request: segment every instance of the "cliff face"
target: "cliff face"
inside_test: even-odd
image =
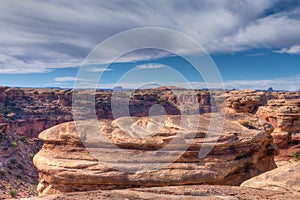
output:
[[[274,132],[272,134],[274,137],[277,144],[282,147],[286,145],[290,142],[300,142],[300,136],[299,138],[300,130],[300,99],[289,100],[289,99],[284,100],[280,100],[270,100],[266,106],[261,106],[256,114],[260,117],[270,122],[275,128]]]
[[[300,92],[268,92],[252,90],[238,90],[234,91],[228,91],[226,97],[226,112],[229,113],[256,113],[261,106],[265,106],[269,100],[277,100],[275,99],[281,100],[300,99]],[[280,106],[279,103],[278,106]]]
[[[55,125],[72,120],[72,90],[56,89],[33,89],[0,87],[0,112],[4,117],[5,122],[9,123],[9,131],[16,134],[23,135],[29,138],[36,138],[40,132]],[[150,107],[155,104],[161,104],[169,115],[180,114],[180,101],[189,102],[191,107],[188,109],[193,113],[207,113],[212,111],[210,110],[216,108],[210,104],[210,93],[207,91],[197,91],[194,98],[184,95],[175,96],[170,90],[164,88],[162,89],[132,91],[128,91],[128,93],[132,93],[129,102],[130,116],[148,116]],[[96,113],[99,119],[112,119],[113,117],[111,109],[111,100],[112,92],[103,90],[95,92],[95,101]],[[89,93],[94,91],[85,91]]]
[[[91,190],[136,187],[146,187],[176,185],[207,184],[238,185],[243,181],[251,177],[276,167],[273,159],[276,152],[270,134],[273,130],[272,126],[265,121],[251,115],[237,114],[227,116],[223,132],[213,133],[221,136],[217,139],[213,137],[208,140],[209,145],[216,143],[210,153],[205,158],[199,158],[199,152],[207,132],[211,118],[218,118],[221,114],[206,114],[202,115],[191,115],[185,116],[183,124],[179,123],[181,116],[173,115],[160,122],[161,115],[155,120],[148,117],[134,118],[132,124],[128,124],[128,118],[124,117],[116,120],[100,120],[101,132],[92,132],[90,126],[86,126],[86,131],[79,133],[75,130],[75,122],[69,122],[53,127],[42,132],[38,137],[45,142],[42,149],[34,158],[34,163],[39,171],[39,180],[38,191],[40,195],[79,191],[86,191]],[[246,121],[251,127],[241,125],[238,120]],[[155,135],[149,134],[148,129],[156,129]],[[184,145],[188,145],[187,149],[180,149]],[[104,140],[100,135],[105,136],[108,140]],[[80,123],[89,124],[88,120]],[[86,149],[83,143],[90,148]],[[107,143],[113,144],[115,148]]]
[[[287,111],[277,111],[279,107],[284,106],[280,109],[287,109],[285,104],[279,100],[300,99],[300,92],[268,92],[249,90],[227,91],[223,93],[217,91],[195,90],[195,96],[188,95],[182,90],[174,88],[170,89],[166,88],[160,88],[158,89],[152,89],[133,91],[127,91],[130,95],[128,105],[131,116],[149,116],[149,110],[154,104],[158,104],[164,107],[167,115],[175,115],[182,114],[180,102],[184,102],[188,107],[189,113],[184,114],[207,113],[220,110],[229,113],[255,113],[259,111],[257,114],[267,120],[278,130],[289,132],[295,132],[298,127],[297,122],[299,118],[295,109],[293,116]],[[9,132],[25,136],[28,138],[36,138],[40,132],[55,125],[65,122],[72,121],[72,90],[60,89],[39,89],[17,88],[0,87],[0,115],[3,116],[2,121],[9,124]],[[100,90],[95,92],[95,106],[98,119],[113,119],[111,108],[112,91]],[[226,98],[226,107],[222,109],[219,105]],[[266,104],[270,100],[274,100],[272,105]],[[212,93],[215,99],[210,98]],[[177,90],[177,95],[172,91]],[[290,105],[290,108],[298,105]],[[85,91],[89,93],[94,91]]]

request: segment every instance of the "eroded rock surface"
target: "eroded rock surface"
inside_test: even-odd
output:
[[[215,136],[220,134],[218,139],[214,136],[207,141],[210,145],[215,144],[207,156],[199,159],[199,150],[202,145],[209,126],[210,119],[219,118],[223,115],[219,114],[190,115],[185,116],[181,125],[180,116],[168,116],[163,120],[148,117],[134,118],[132,123],[128,123],[128,118],[126,117],[115,120],[101,120],[99,123],[101,127],[101,133],[92,131],[88,126],[84,127],[84,132],[80,134],[76,131],[74,122],[65,123],[43,131],[38,137],[45,142],[42,149],[34,158],[34,163],[39,171],[39,182],[38,191],[40,195],[67,192],[120,188],[164,186],[173,185],[210,184],[237,185],[249,178],[275,168],[274,157],[276,150],[273,145],[271,134],[273,127],[268,123],[252,115],[238,114],[227,116],[223,131],[216,133],[217,123],[212,130]],[[247,121],[251,126],[242,126],[238,120]],[[82,141],[91,148],[87,149],[83,146]],[[108,143],[118,146],[120,148],[112,148]],[[189,144],[187,150],[179,147]],[[149,166],[156,168],[156,170],[147,170]],[[175,162],[171,164],[170,160],[175,156]],[[106,136],[109,140],[105,141],[101,136]],[[101,161],[97,160],[97,156]]]
[[[282,147],[286,146],[290,142],[299,140],[298,142],[300,142],[299,138],[298,134],[300,134],[300,99],[292,100],[280,100],[270,100],[266,106],[260,106],[256,114],[261,117],[268,121],[273,125],[275,129],[272,134],[275,139],[275,143]]]
[[[28,138],[36,138],[40,132],[55,125],[74,120],[73,119],[72,110],[72,99],[73,91],[69,89],[33,88],[18,88],[0,87],[0,114],[3,115],[5,122],[9,123],[9,132],[25,136]],[[209,91],[203,90],[199,90],[190,95],[191,92],[186,90],[173,88],[171,90],[166,87],[164,88],[139,90],[133,91],[124,91],[124,95],[130,94],[128,102],[129,111],[131,116],[148,116],[150,107],[156,104],[162,105],[168,115],[175,115],[181,114],[180,102],[184,102],[185,104],[190,106],[189,109],[190,113],[185,114],[206,113],[217,110],[210,101],[210,95]],[[95,92],[95,104],[97,117],[100,119],[112,119],[113,117],[111,106],[111,100],[113,91],[107,90],[100,90],[94,91],[86,90],[81,92],[90,94]]]
[[[235,91],[229,91],[227,95],[226,106],[226,112],[229,113],[255,113],[257,110],[259,106],[264,105],[265,98],[266,92],[258,92],[255,90],[239,90]]]
[[[300,194],[300,178],[299,174],[300,168],[300,163],[292,163],[294,164],[285,165],[252,178],[242,183],[241,186],[246,187],[256,188],[270,190],[281,191],[286,192],[286,191],[295,193]]]
[[[151,106],[158,104],[164,107],[168,115],[177,115],[182,114],[180,102],[184,102],[184,106],[189,106],[189,113],[184,114],[207,113],[218,111],[225,111],[229,113],[255,113],[260,106],[266,105],[268,100],[273,99],[300,99],[300,92],[272,92],[249,90],[222,91],[218,90],[201,90],[189,91],[175,87],[160,87],[162,88],[126,91],[124,94],[130,94],[129,105],[130,116],[148,116]],[[4,116],[5,122],[9,123],[9,131],[30,138],[36,138],[40,132],[55,125],[65,122],[73,120],[72,109],[72,101],[73,91],[69,89],[49,88],[20,88],[0,87],[0,113]],[[98,119],[113,119],[111,104],[111,100],[113,92],[108,90],[97,90],[95,94],[95,106]],[[90,93],[95,92],[86,90],[82,92]],[[226,103],[226,110],[223,105]]]
[[[60,195],[53,195],[42,197],[30,198],[30,200],[75,200],[90,199],[113,200],[127,199],[150,200],[154,200],[158,199],[165,200],[179,200],[177,199],[192,200],[196,199],[203,200],[288,200],[296,200],[300,199],[300,195],[295,194],[287,192],[273,191],[255,189],[244,187],[225,186],[193,185],[187,186],[171,186],[165,187],[143,188],[138,188],[118,190],[100,190],[96,191],[84,192],[71,193]]]

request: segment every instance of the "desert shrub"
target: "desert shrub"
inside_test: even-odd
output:
[[[17,190],[15,189],[11,189],[10,192],[11,197],[14,198],[17,196]]]
[[[18,145],[16,141],[14,141],[10,143],[10,145],[11,147],[16,148]]]
[[[35,154],[31,152],[29,155],[31,159],[32,158],[36,155]]]
[[[26,137],[22,136],[21,135],[20,139],[23,143],[28,144],[28,141]]]
[[[17,160],[16,159],[12,159],[11,158],[10,163],[14,165],[17,164]]]
[[[4,177],[6,172],[4,170],[0,170],[0,178]]]
[[[5,136],[4,132],[3,134],[1,130],[0,132],[0,143],[4,141],[5,137]]]
[[[249,129],[255,129],[255,128],[251,123],[250,121],[245,120],[241,120],[240,119],[239,124]]]
[[[300,150],[296,151],[298,152],[292,152],[291,154],[295,159],[297,162],[300,161]]]

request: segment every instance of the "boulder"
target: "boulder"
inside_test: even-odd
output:
[[[42,132],[38,137],[45,142],[40,152],[34,158],[34,164],[39,172],[39,180],[38,191],[40,195],[102,189],[118,189],[122,188],[207,184],[238,185],[249,178],[275,168],[274,156],[277,152],[270,134],[273,129],[269,123],[250,114],[234,114],[226,117],[223,128],[221,122],[210,127],[210,120],[221,119],[223,115],[215,112],[215,114],[172,116],[165,116],[134,118],[125,117],[114,120],[100,120],[97,125],[101,128],[94,130],[94,123],[88,121],[70,122],[55,126]],[[199,156],[199,151],[212,148],[206,156]],[[241,119],[252,126],[245,126],[240,123]],[[209,137],[205,138],[207,134],[210,129]]]
[[[291,192],[295,193],[300,194],[300,178],[299,174],[300,168],[300,163],[294,163],[286,165],[285,165],[252,178],[246,181],[241,184],[242,187],[247,187],[278,191],[287,192]]]

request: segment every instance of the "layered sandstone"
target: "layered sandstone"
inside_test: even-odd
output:
[[[226,112],[229,113],[255,113],[257,110],[259,106],[264,105],[265,98],[266,92],[259,92],[255,90],[239,90],[235,91],[229,91],[227,95],[226,104]]]
[[[300,99],[300,92],[272,92],[260,91],[252,90],[246,89],[248,90],[237,90],[227,91],[226,96],[226,112],[229,113],[256,113],[257,111],[261,106],[265,106],[269,100],[295,100]]]
[[[292,139],[300,141],[296,133],[300,133],[300,99],[290,100],[281,100],[275,99],[277,100],[270,100],[266,106],[260,106],[256,114],[264,119],[268,121],[273,125],[275,129],[273,133],[274,138],[276,143],[280,146],[284,146],[293,140]]]
[[[205,115],[170,116],[132,118],[130,122],[128,116],[114,120],[103,120],[99,122],[101,132],[94,131],[94,125],[90,126],[89,121],[77,122],[77,129],[84,132],[76,132],[75,122],[64,123],[44,131],[38,137],[45,142],[43,148],[34,158],[34,163],[39,171],[39,180],[38,191],[39,195],[91,190],[136,187],[146,187],[176,185],[207,184],[237,185],[249,178],[276,167],[273,158],[276,153],[270,133],[274,130],[271,125],[265,121],[251,115],[237,114],[227,116],[223,130],[218,128],[221,124],[212,126],[210,137],[205,140],[210,120],[222,118],[223,114],[203,114]],[[199,157],[199,149],[212,147],[207,156]],[[248,125],[245,125],[238,120],[246,121]],[[206,146],[202,143],[206,141]],[[88,147],[84,147],[83,143]]]
[[[73,120],[72,111],[72,90],[68,89],[34,88],[18,88],[0,87],[0,112],[4,117],[5,122],[9,123],[9,131],[16,134],[23,135],[29,138],[36,138],[40,132],[55,125],[65,122]],[[176,89],[160,88],[162,89],[128,90],[124,91],[125,95],[129,94],[128,105],[131,116],[148,116],[150,107],[156,104],[163,106],[167,114],[172,115],[181,114],[181,106],[180,102],[184,102],[185,104],[190,106],[190,114],[197,113],[207,113],[216,110],[210,101],[211,97],[209,91],[201,90],[194,92],[181,89]],[[99,119],[112,119],[113,117],[111,105],[111,100],[113,91],[109,90],[96,90],[98,91],[85,90],[86,93],[95,93],[95,103],[96,113]]]
[[[149,116],[149,110],[153,105],[158,104],[164,107],[168,115],[176,115],[181,114],[181,107],[188,106],[189,112],[184,114],[205,113],[225,110],[229,113],[238,113],[242,112],[249,113],[255,113],[260,106],[266,105],[267,101],[271,99],[300,99],[300,92],[272,92],[249,90],[222,91],[218,90],[194,90],[194,91],[171,87],[156,88],[158,89],[128,90],[124,91],[125,95],[130,94],[128,105],[131,116]],[[55,125],[65,122],[73,120],[72,109],[72,99],[73,91],[69,89],[49,88],[18,88],[0,87],[0,113],[4,116],[5,120],[9,125],[9,131],[30,138],[36,138],[40,132]],[[113,92],[112,90],[97,90],[95,93],[95,106],[98,119],[113,119],[111,104],[111,100]],[[226,109],[222,106],[227,98]],[[88,93],[93,93],[94,91],[85,90]]]
[[[189,200],[249,200],[257,199],[262,200],[296,200],[300,199],[300,195],[287,192],[273,191],[249,188],[245,187],[225,186],[193,185],[189,185],[187,186],[172,186],[164,187],[142,188],[137,188],[118,190],[103,190],[84,192],[69,193],[60,195],[53,195],[42,197],[28,198],[31,200],[75,200],[90,199],[113,200],[135,199],[136,200],[154,200],[158,199],[163,200],[176,200],[180,199]]]
[[[262,189],[279,191],[286,192],[290,192],[300,194],[300,179],[299,175],[300,167],[300,163],[292,163],[275,169],[262,174],[258,176],[252,178],[242,183],[241,186],[246,187],[257,188]]]

